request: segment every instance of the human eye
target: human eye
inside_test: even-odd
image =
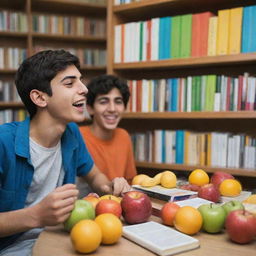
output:
[[[124,103],[122,98],[119,98],[115,100],[116,105],[117,104],[121,104],[120,105]]]

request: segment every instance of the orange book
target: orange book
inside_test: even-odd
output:
[[[207,55],[208,43],[208,39],[209,23],[210,17],[214,15],[210,12],[206,12],[202,13],[192,14],[192,49],[191,56],[205,56]]]
[[[229,33],[229,29],[230,23],[229,25],[230,19],[230,9],[227,9],[223,10],[219,10],[218,13],[218,18],[217,37],[217,55],[224,55],[228,54]]]
[[[146,50],[146,57],[147,61],[151,60],[151,20],[146,21],[147,23],[147,35]]]
[[[136,104],[137,102],[136,108],[137,112],[141,112],[142,107],[141,109],[142,102],[141,104],[142,98],[142,80],[138,80],[137,82],[137,86],[136,97],[137,95],[136,100]]]
[[[242,26],[242,22],[243,8],[241,7],[237,7],[239,8],[234,8],[230,10],[230,19],[229,36],[228,53],[231,54],[237,54],[241,52],[241,44]]]

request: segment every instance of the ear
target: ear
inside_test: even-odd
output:
[[[36,89],[32,89],[30,93],[30,97],[33,103],[39,107],[44,107],[47,105],[46,96],[45,98],[45,93],[43,93],[43,92]]]

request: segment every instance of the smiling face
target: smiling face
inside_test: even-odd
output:
[[[85,85],[83,84],[81,74],[77,68],[73,65],[66,67],[66,69],[58,73],[51,82],[52,96],[47,96],[47,110],[50,116],[54,119],[58,120],[63,123],[74,122],[80,122],[84,120],[85,116],[86,95],[88,91]]]
[[[98,95],[95,100],[93,107],[87,106],[88,110],[88,111],[93,117],[93,127],[96,133],[103,132],[108,132],[114,130],[117,126],[119,122],[121,119],[122,115],[125,110],[125,108],[122,96],[120,92],[117,88],[113,88],[109,93],[102,95]]]

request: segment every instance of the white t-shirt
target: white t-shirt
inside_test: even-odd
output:
[[[54,190],[57,186],[61,186],[63,184],[64,176],[64,170],[62,165],[61,142],[59,142],[56,146],[49,148],[44,147],[38,144],[30,138],[30,151],[31,161],[34,168],[34,173],[33,178],[27,197],[25,204],[25,208],[34,205],[39,202],[47,195]],[[28,256],[32,255],[32,249],[35,242],[41,232],[42,232],[43,228],[35,228],[37,229],[32,229],[26,232],[21,236],[11,245],[5,249],[0,253],[0,256],[10,256],[17,255]]]

